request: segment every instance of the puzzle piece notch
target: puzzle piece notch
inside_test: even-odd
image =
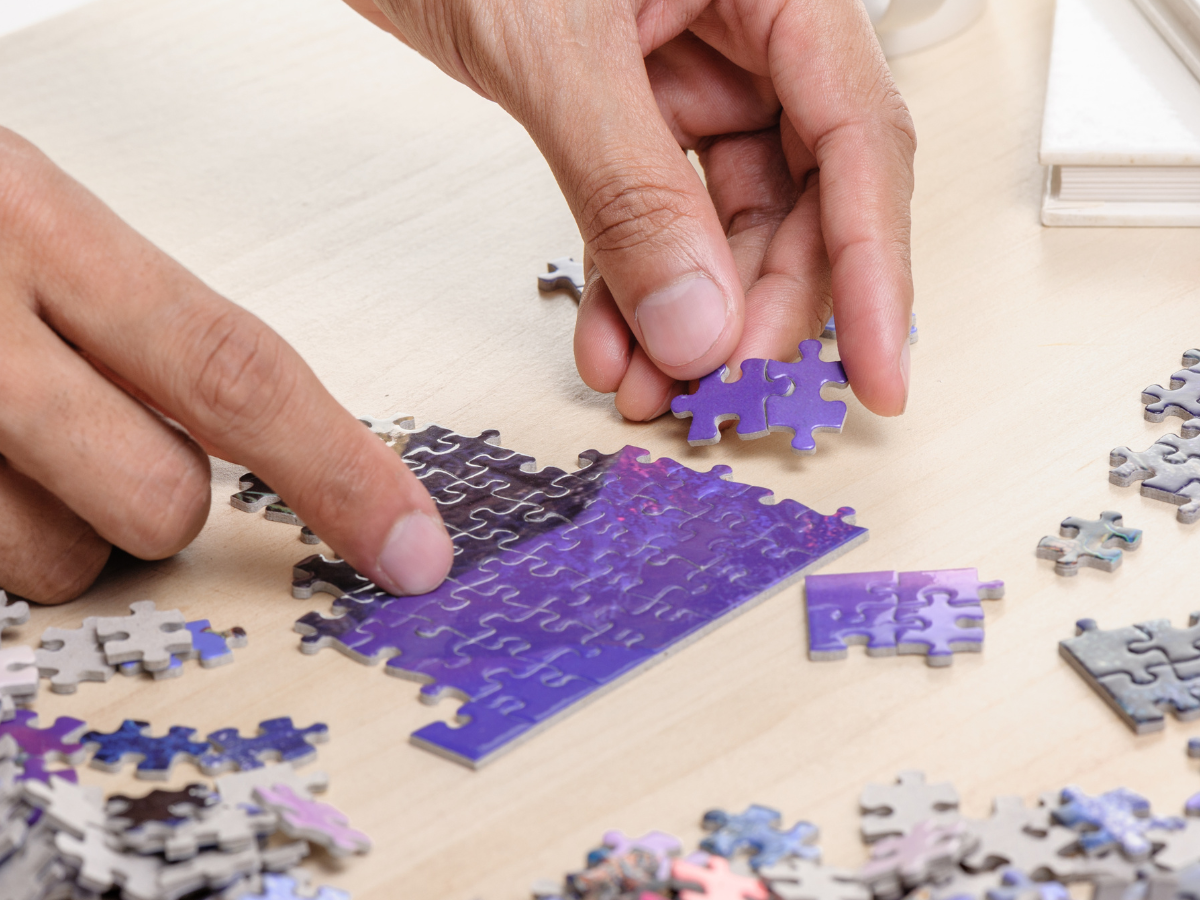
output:
[[[96,631],[96,617],[86,617],[78,629],[47,628],[41,635],[41,647],[35,651],[36,662],[40,676],[49,677],[51,690],[56,693],[68,694],[75,692],[80,682],[87,681],[107,682],[116,669],[108,662]]]
[[[919,823],[925,822],[934,825],[951,825],[959,820],[959,797],[953,785],[947,782],[928,784],[922,771],[906,770],[898,773],[893,785],[868,784],[860,796],[859,805],[863,816],[860,829],[863,840],[872,843],[889,837],[905,835]]]
[[[1060,524],[1060,537],[1047,536],[1042,538],[1037,547],[1037,557],[1055,560],[1055,573],[1064,576],[1074,576],[1086,565],[1111,573],[1122,564],[1123,550],[1136,550],[1141,544],[1142,530],[1122,527],[1123,515],[1114,511],[1103,511],[1098,520],[1087,520],[1077,517],[1068,517]]]
[[[1141,495],[1178,505],[1177,518],[1181,523],[1191,524],[1200,519],[1200,418],[1185,424],[1182,437],[1171,434],[1165,435],[1145,451],[1135,452],[1124,446],[1111,450],[1109,482],[1119,486],[1129,486],[1135,481],[1141,481]]]
[[[1144,415],[1147,421],[1160,422],[1169,414],[1188,420],[1197,420],[1200,416],[1200,350],[1190,350],[1183,353],[1182,364],[1185,368],[1173,374],[1167,389],[1158,384],[1149,386],[1142,392],[1141,401],[1146,404]],[[1194,432],[1183,436],[1196,436]],[[1190,424],[1184,428],[1192,430]]]
[[[731,381],[729,368],[724,366],[701,379],[694,394],[680,394],[672,400],[671,409],[676,418],[693,417],[687,438],[690,446],[716,445],[721,439],[720,424],[726,421],[737,420],[736,434],[745,441],[766,436],[770,431],[767,418],[767,398],[792,391],[795,387],[787,376],[769,376],[767,360],[747,359],[741,365],[741,376],[735,381]]]
[[[371,840],[367,835],[350,827],[348,817],[331,805],[302,797],[285,784],[268,787],[256,786],[252,795],[261,805],[279,816],[280,829],[290,836],[303,839],[322,846],[335,857],[342,857],[352,853],[365,854],[371,849]]]
[[[700,844],[702,850],[730,859],[742,851],[751,851],[750,865],[755,869],[793,857],[819,861],[820,849],[813,845],[819,836],[819,828],[807,822],[799,822],[786,832],[778,828],[782,818],[778,810],[752,803],[743,813],[731,814],[719,809],[710,810],[704,814],[701,825],[709,834]]]
[[[800,361],[789,363],[772,360],[767,363],[767,378],[787,377],[794,387],[787,394],[767,397],[766,416],[769,430],[793,433],[791,445],[794,452],[805,455],[815,453],[814,432],[841,432],[848,409],[843,401],[827,400],[821,396],[821,388],[828,386],[842,390],[850,385],[842,364],[837,361],[823,361],[820,357],[821,345],[819,340],[807,340],[799,345]]]
[[[211,750],[209,744],[191,740],[196,729],[182,726],[171,726],[165,736],[156,737],[149,734],[150,725],[146,721],[126,719],[113,733],[89,731],[82,738],[83,744],[94,744],[98,748],[91,761],[92,767],[111,772],[117,772],[128,762],[137,760],[135,776],[140,779],[167,780],[174,764],[181,757],[194,763]]]
[[[149,671],[165,669],[170,665],[172,654],[189,653],[193,649],[192,633],[187,628],[183,614],[177,610],[157,611],[155,601],[145,600],[130,604],[131,615],[124,617],[98,617],[95,621],[96,634],[103,647],[107,662],[112,665],[138,660]]]
[[[214,774],[233,769],[250,769],[263,767],[268,760],[286,762],[294,766],[300,766],[316,758],[315,744],[328,741],[328,726],[323,723],[315,723],[304,728],[296,728],[290,717],[281,717],[260,722],[255,736],[242,737],[236,728],[228,728],[209,733],[208,740],[213,747],[198,759],[198,765],[207,774]]]
[[[561,257],[547,262],[547,272],[538,276],[538,288],[540,292],[547,293],[562,290],[570,293],[576,301],[580,301],[585,284],[583,264],[570,257]]]
[[[822,866],[810,860],[791,858],[758,869],[757,873],[767,886],[772,897],[778,900],[871,900],[871,892],[852,871]]]
[[[965,820],[967,832],[972,836],[975,847],[960,862],[970,872],[992,871],[1007,866],[1039,878],[1073,877],[1079,871],[1077,859],[1067,855],[1067,850],[1076,844],[1077,833],[1052,821],[1050,808],[1046,806],[1026,807],[1019,796],[1001,796],[994,799],[991,817],[983,820]]]

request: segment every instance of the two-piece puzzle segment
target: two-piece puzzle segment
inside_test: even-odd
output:
[[[1060,641],[1060,654],[1121,717],[1138,734],[1163,729],[1164,709],[1170,709],[1181,721],[1200,717],[1200,615],[1192,614],[1188,629],[1174,629],[1166,619],[1105,631],[1089,618],[1076,623],[1076,637]]]
[[[1184,524],[1191,524],[1200,519],[1200,419],[1193,419],[1184,424],[1183,437],[1172,434],[1165,435],[1145,451],[1134,451],[1125,446],[1111,450],[1109,481],[1119,486],[1128,486],[1135,481],[1141,481],[1141,495],[1178,505],[1177,519]]]
[[[808,576],[805,583],[810,660],[844,659],[850,644],[865,644],[868,655],[923,654],[929,666],[949,665],[954,652],[981,650],[983,638],[981,600],[1002,598],[1004,589],[1003,581],[980,582],[974,568],[896,573],[892,571]]]
[[[1055,560],[1055,573],[1064,576],[1075,576],[1083,566],[1091,566],[1110,573],[1122,564],[1123,550],[1136,550],[1141,544],[1142,530],[1123,527],[1123,515],[1114,511],[1103,511],[1098,520],[1087,520],[1073,516],[1062,520],[1059,537],[1044,536],[1037,546],[1037,557]]]
[[[1172,374],[1168,389],[1156,384],[1143,389],[1141,400],[1146,406],[1144,415],[1147,421],[1160,422],[1168,415],[1174,415],[1189,421],[1184,426],[1184,437],[1195,437],[1200,427],[1200,350],[1193,349],[1183,353],[1182,364],[1185,368]]]
[[[581,702],[609,688],[866,537],[866,531],[852,524],[852,509],[824,517],[790,499],[768,506],[769,491],[727,480],[728,466],[700,474],[670,459],[650,460],[644,450],[628,447],[614,454],[584,453],[579,472],[535,468],[534,460],[490,443],[494,431],[473,439],[433,426],[412,434],[403,458],[435,498],[456,550],[449,578],[436,590],[417,597],[394,597],[337,569],[337,563],[305,561],[297,593],[359,585],[335,600],[333,617],[310,612],[296,623],[308,653],[331,645],[364,662],[388,660],[386,672],[424,682],[421,698],[431,703],[448,694],[465,699],[456,728],[437,722],[415,733],[414,742],[470,765],[478,765]]]
[[[701,825],[707,831],[712,832],[699,844],[702,850],[730,859],[743,850],[753,853],[749,863],[755,870],[792,857],[820,861],[820,850],[814,844],[820,834],[817,827],[807,822],[798,822],[790,829],[782,831],[778,827],[783,818],[777,810],[754,803],[741,814],[730,814],[722,810],[710,810],[704,814]]]
[[[677,418],[693,417],[687,441],[692,446],[712,444],[720,440],[720,422],[738,419],[737,434],[744,439],[758,438],[774,431],[793,432],[792,449],[799,453],[808,454],[816,451],[812,434],[817,431],[840,431],[846,416],[845,402],[822,399],[820,392],[825,385],[843,388],[849,385],[841,362],[820,360],[820,341],[810,340],[799,344],[800,361],[790,363],[749,358],[742,363],[742,376],[736,381],[728,381],[729,371],[726,365],[701,379],[695,393],[676,396],[670,406]]]

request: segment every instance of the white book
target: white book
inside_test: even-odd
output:
[[[1200,79],[1200,0],[1135,0],[1142,11],[1196,77]]]
[[[1046,225],[1095,225],[1200,226],[1200,83],[1132,0],[1058,0],[1039,158],[1046,171],[1041,220]]]

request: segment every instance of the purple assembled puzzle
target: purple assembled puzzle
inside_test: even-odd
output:
[[[865,644],[867,655],[924,654],[930,666],[950,665],[953,652],[980,650],[983,641],[981,599],[996,599],[1004,595],[1002,581],[979,582],[975,568],[897,573],[891,571],[809,576],[805,583],[810,660],[844,659],[849,644]]]
[[[479,766],[579,704],[594,697],[867,538],[847,507],[825,517],[793,500],[764,504],[771,491],[726,480],[731,470],[722,465],[702,474],[669,459],[650,460],[647,452],[629,446],[613,454],[583,453],[580,470],[537,469],[533,459],[492,444],[497,431],[469,438],[433,425],[411,435],[403,458],[435,498],[456,546],[450,577],[436,591],[413,597],[392,597],[341,563],[314,556],[297,565],[293,592],[300,598],[322,590],[336,595],[332,617],[311,611],[295,624],[307,653],[332,645],[365,664],[387,660],[386,672],[422,682],[421,699],[433,703],[448,695],[464,699],[456,728],[437,721],[412,735],[414,743],[468,765]]]

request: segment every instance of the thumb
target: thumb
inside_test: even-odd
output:
[[[568,32],[554,42],[533,83],[524,86],[534,93],[518,114],[547,159],[579,225],[589,259],[594,262],[639,344],[658,368],[676,380],[689,380],[710,373],[729,358],[741,336],[743,294],[734,259],[709,194],[662,117],[648,79],[634,20],[624,5],[593,3],[576,7],[576,14],[555,24]]]

